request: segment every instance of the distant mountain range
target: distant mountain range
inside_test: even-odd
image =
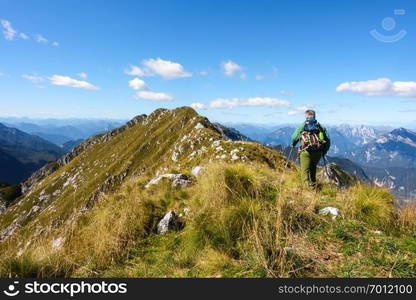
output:
[[[18,129],[29,134],[36,135],[44,139],[61,147],[68,142],[75,143],[75,141],[83,140],[90,137],[113,129],[125,123],[125,120],[112,120],[80,119],[34,119],[10,117],[0,117],[0,121],[6,126]]]
[[[331,138],[332,146],[330,150],[330,154],[337,155],[349,153],[350,151],[370,142],[377,138],[378,136],[387,132],[393,128],[372,127],[364,125],[358,125],[354,126],[345,124],[334,126],[325,126]],[[228,124],[227,126],[234,128],[251,139],[264,144],[289,146],[290,144],[291,136],[298,126],[293,124],[278,126],[266,127],[254,125],[242,124],[236,124],[232,125]]]
[[[328,154],[328,161],[336,162],[346,170],[355,174],[364,175],[377,185],[389,188],[401,199],[416,199],[416,132],[404,128],[376,127],[361,125],[354,126],[342,124],[337,126],[326,126],[327,130],[331,138],[331,148]],[[297,127],[294,125],[283,125],[279,127],[267,127],[244,124],[234,124],[234,128],[252,139],[284,152],[289,150],[285,146],[290,145],[290,137]]]
[[[59,157],[65,153],[60,147],[37,136],[26,133],[17,129],[8,127],[0,123],[0,181],[4,181],[10,183],[18,183],[27,178],[30,174],[44,165],[48,162],[56,160]]]
[[[334,162],[350,173],[365,181],[371,181],[378,185],[392,189],[398,197],[416,199],[416,132],[403,128],[394,129],[387,127],[377,127],[362,125],[350,125],[343,124],[335,126],[327,126],[327,130],[331,138],[332,145],[328,157],[328,162]],[[0,171],[0,181],[5,181],[11,183],[17,183],[29,177],[31,173],[43,166],[47,161],[53,161],[68,152],[88,138],[95,135],[116,128],[122,121],[102,120],[59,120],[54,123],[52,119],[38,121],[31,123],[25,119],[11,119],[6,120],[19,128],[11,128],[4,125],[0,125],[0,162],[3,167]],[[217,130],[233,140],[241,140],[256,141],[280,151],[288,157],[290,138],[297,126],[289,124],[270,127],[252,124],[229,124],[225,126],[217,123],[213,123]]]
[[[382,168],[391,167],[416,168],[416,133],[412,131],[403,128],[399,128],[379,136],[368,143],[365,144],[348,154],[346,156],[365,166]]]

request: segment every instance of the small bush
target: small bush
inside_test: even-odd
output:
[[[344,205],[345,211],[350,212],[352,216],[369,224],[386,229],[390,227],[394,218],[395,207],[394,206],[394,197],[389,191],[377,187],[359,184],[350,189],[349,194],[350,199],[345,202]]]

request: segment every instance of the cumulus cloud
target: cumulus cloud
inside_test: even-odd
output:
[[[351,82],[345,82],[339,85],[336,89],[337,92],[343,92],[348,91],[360,94],[366,96],[385,96],[408,97],[416,97],[416,82],[408,81],[392,81],[388,78],[380,78],[378,79],[365,81]]]
[[[195,103],[191,103],[190,106],[194,109],[198,109],[202,110],[207,109],[206,105],[202,103],[197,102]]]
[[[147,91],[138,91],[136,94],[136,98],[139,98],[147,100],[159,102],[160,101],[169,101],[173,99],[173,98],[174,97],[169,94],[159,92]]]
[[[146,90],[148,89],[147,86],[144,81],[139,78],[136,77],[128,82],[129,86],[130,87],[135,90]]]
[[[166,60],[159,58],[154,59],[150,58],[142,61],[143,67],[139,67],[132,64],[129,69],[125,70],[125,74],[133,76],[141,76],[139,77],[148,76],[153,76],[157,75],[169,80],[190,77],[192,76],[192,73],[185,71],[184,67],[179,63]]]
[[[266,78],[262,75],[259,74],[255,76],[255,79],[259,81],[264,79]]]
[[[251,98],[233,98],[227,99],[223,98],[219,98],[211,101],[209,105],[212,108],[230,108],[242,106],[251,106],[249,107],[258,106],[266,106],[270,107],[283,106],[289,106],[290,104],[288,101],[275,98],[265,97],[253,97]]]
[[[23,74],[22,77],[23,78],[35,83],[37,83],[45,80],[46,79],[42,76],[35,75]]]
[[[34,37],[37,42],[42,43],[48,43],[48,40],[43,36],[39,34],[36,34]]]
[[[72,78],[68,76],[54,75],[50,77],[49,76],[48,79],[53,85],[63,86],[67,86],[69,87],[78,88],[92,90],[96,90],[100,89],[96,86],[88,82],[75,79]]]
[[[145,76],[147,75],[144,70],[137,66],[133,65],[131,65],[130,68],[125,70],[125,74],[132,76]]]
[[[289,91],[285,90],[281,90],[280,93],[282,95],[287,97],[291,97],[295,95]]]
[[[235,75],[237,73],[242,71],[243,69],[243,67],[234,62],[230,60],[229,60],[225,62],[222,62],[221,66],[224,74],[229,77],[231,77]]]
[[[203,70],[198,73],[202,76],[206,76],[210,73],[206,70]]]
[[[59,43],[55,41],[55,42],[52,43],[52,46],[58,47],[59,45]]]
[[[8,40],[14,40],[17,34],[17,30],[14,29],[11,24],[8,20],[0,20],[0,23],[3,28],[3,34],[5,39]]]
[[[193,75],[185,70],[181,64],[175,62],[164,60],[160,58],[155,59],[151,58],[143,61],[144,67],[148,69],[152,75],[153,74],[159,75],[162,77],[169,80],[190,77]]]

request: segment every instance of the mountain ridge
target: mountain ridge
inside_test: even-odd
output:
[[[159,109],[147,116],[138,116],[123,127],[92,138],[79,146],[53,166],[45,167],[38,177],[26,186],[25,194],[16,199],[0,213],[0,275],[18,277],[268,277],[345,276],[345,270],[353,263],[356,276],[395,276],[410,276],[414,274],[411,263],[416,257],[411,236],[413,221],[411,210],[398,214],[392,196],[386,189],[364,184],[331,163],[327,173],[322,168],[322,186],[320,190],[311,190],[302,186],[295,165],[284,157],[282,153],[250,141],[234,141],[225,135],[227,131],[187,107],[172,110]]]
[[[231,140],[226,140],[222,132],[205,118],[200,116],[190,108],[185,107],[172,110],[158,109],[148,116],[142,115],[135,117],[124,125],[106,133],[89,139],[78,146],[71,152],[62,157],[57,161],[48,164],[36,172],[26,181],[22,185],[23,199],[18,199],[16,204],[12,205],[3,215],[3,221],[6,214],[15,214],[21,206],[39,207],[34,211],[30,211],[24,217],[11,219],[6,224],[2,224],[4,228],[0,233],[0,239],[5,239],[22,226],[44,211],[52,208],[51,203],[58,201],[72,201],[72,193],[83,194],[77,201],[78,211],[89,210],[99,199],[101,194],[116,189],[127,177],[152,176],[161,172],[169,166],[182,167],[186,166],[191,167],[197,164],[205,158],[209,159],[234,161],[255,159],[266,163],[269,167],[278,168],[284,160],[283,156],[276,152],[270,152],[266,147],[248,142],[235,142]],[[65,218],[68,212],[64,212],[60,215],[61,223]],[[180,132],[181,136],[176,136],[175,132]],[[163,137],[163,141],[157,138]],[[185,156],[184,160],[179,158]]]

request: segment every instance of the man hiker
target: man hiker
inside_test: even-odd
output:
[[[298,142],[300,142],[299,154],[300,160],[302,182],[312,187],[316,187],[316,173],[318,162],[328,151],[330,147],[330,140],[325,128],[319,124],[315,118],[316,114],[314,110],[307,110],[305,113],[305,122],[300,125],[293,134],[291,140],[291,146],[295,147]]]

